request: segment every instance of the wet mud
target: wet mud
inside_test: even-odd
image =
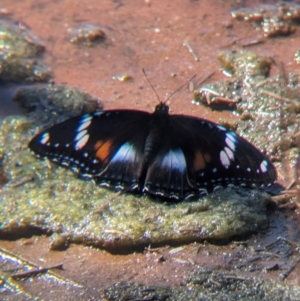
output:
[[[297,16],[299,9],[298,4],[268,1],[263,14],[259,1],[183,1],[161,2],[111,1],[75,3],[67,1],[38,3],[33,1],[13,2],[4,0],[0,12],[1,24],[5,33],[0,38],[11,47],[1,48],[1,133],[0,152],[1,156],[0,269],[0,298],[31,300],[34,296],[49,301],[59,296],[61,300],[193,300],[199,295],[209,301],[213,293],[216,300],[234,299],[232,288],[245,300],[259,298],[267,300],[299,300],[299,217],[297,197],[298,165],[298,57],[300,32]],[[175,94],[170,101],[171,112],[205,118],[233,128],[269,155],[276,164],[280,184],[287,186],[294,182],[293,192],[275,199],[260,193],[237,191],[219,192],[211,198],[192,203],[169,205],[143,197],[119,196],[76,178],[71,172],[35,158],[27,148],[28,141],[40,128],[77,114],[102,109],[131,108],[149,111],[157,104],[157,99],[142,73],[144,67],[160,98],[164,99],[195,73],[197,74],[188,86]],[[223,60],[223,70],[218,59],[221,53],[228,55],[246,53],[248,67],[258,61],[261,69],[250,68],[250,74],[243,72],[243,66],[232,58]],[[204,103],[197,102],[194,91],[205,91]],[[223,106],[221,110],[214,107],[215,99]]]

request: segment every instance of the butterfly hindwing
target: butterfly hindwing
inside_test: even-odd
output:
[[[187,171],[187,167],[185,155],[180,147],[170,147],[161,149],[149,167],[147,171],[147,175],[145,179],[144,190],[145,191],[152,194],[166,197],[176,199],[181,199],[186,197],[193,189],[192,185],[189,182]]]

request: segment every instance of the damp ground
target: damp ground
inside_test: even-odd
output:
[[[24,81],[21,86],[15,83],[3,84],[1,88],[9,100],[14,94],[22,95],[20,88],[49,78],[58,85],[79,89],[93,96],[105,109],[120,108],[132,108],[151,111],[158,101],[140,71],[144,68],[160,96],[163,100],[196,72],[197,76],[189,88],[179,91],[171,100],[171,112],[196,116],[219,122],[223,120],[234,125],[239,116],[228,110],[214,111],[211,107],[192,104],[193,86],[205,79],[210,83],[228,79],[221,71],[217,57],[221,51],[247,49],[269,59],[272,63],[270,77],[289,72],[298,73],[297,55],[300,31],[294,23],[285,26],[295,26],[296,31],[291,30],[291,35],[282,29],[284,36],[268,38],[257,24],[233,19],[230,12],[241,7],[240,2],[234,1],[176,1],[160,3],[149,1],[138,3],[134,1],[110,1],[77,3],[66,1],[37,4],[33,1],[13,2],[3,1],[1,12],[4,18],[13,20],[18,28],[25,31],[29,29],[42,40],[46,50],[41,55],[42,61],[51,71],[32,62],[21,68]],[[264,225],[237,237],[233,235],[223,237],[226,241],[206,241],[206,237],[195,237],[200,225],[179,228],[191,236],[188,241],[172,239],[151,245],[140,244],[138,249],[124,252],[119,247],[115,252],[94,248],[98,245],[80,238],[75,245],[70,222],[66,226],[67,240],[58,236],[50,238],[54,230],[39,224],[40,220],[28,220],[26,208],[17,208],[18,223],[9,223],[11,232],[0,242],[1,260],[0,293],[12,300],[18,300],[18,293],[24,300],[39,296],[43,299],[55,299],[55,293],[76,300],[88,299],[125,300],[126,296],[117,295],[122,291],[145,300],[151,298],[140,292],[152,290],[155,294],[150,300],[169,300],[189,289],[197,291],[196,284],[203,285],[200,289],[205,298],[224,282],[228,287],[239,281],[263,286],[259,281],[271,280],[268,292],[275,291],[280,298],[299,299],[299,253],[298,209],[280,209],[274,205],[263,203],[262,214],[259,221]],[[20,179],[25,182],[11,182],[5,193],[7,202],[3,212],[12,212],[16,209],[15,204],[29,191],[31,186],[41,184],[41,193],[51,195],[53,188],[51,183],[43,181],[45,175],[54,174],[69,180],[74,176],[62,169],[53,171],[29,155],[21,158],[10,148],[11,168],[5,171],[1,182]],[[288,185],[293,177],[295,155],[287,159],[285,165],[277,164],[281,184]],[[16,137],[14,130],[21,128],[27,132],[32,126],[25,117],[10,118],[7,146],[10,140]],[[24,174],[19,162],[35,166],[34,170],[40,170],[41,179],[33,181]],[[67,190],[75,191],[81,187],[80,180],[74,179],[73,183],[59,183],[61,190],[55,193],[63,195]],[[115,241],[125,241],[124,232],[114,226],[113,231],[104,233]],[[110,206],[117,206],[118,195],[107,206],[93,208],[96,213],[105,216]],[[205,214],[208,204],[191,211],[191,204],[184,204],[185,212]],[[51,268],[33,279],[34,274],[21,274],[27,270],[38,271],[38,267]],[[46,205],[30,204],[36,209],[41,217],[48,213]],[[20,107],[11,105],[3,108],[7,115],[13,112],[20,114]],[[41,124],[51,123],[58,114],[49,118],[46,114],[40,117]],[[25,141],[17,138],[16,150],[23,150]],[[9,189],[19,194],[18,199],[9,199]],[[260,4],[255,1],[244,1],[242,6],[254,6]],[[93,224],[87,219],[85,223],[73,225],[78,228]],[[85,34],[86,27],[78,31],[84,24],[93,24],[88,29],[91,33]],[[294,136],[298,119],[296,115],[292,130]],[[247,286],[250,297],[253,292],[253,286]],[[57,246],[66,248],[60,251],[53,251]],[[158,213],[162,204],[154,204]],[[54,221],[59,225],[60,217],[56,216]],[[138,206],[144,199],[135,200]],[[121,284],[113,286],[121,281],[132,281]],[[137,283],[150,287],[136,287]],[[28,224],[35,233],[28,231]],[[163,292],[156,286],[164,286]],[[39,101],[44,106],[43,96]],[[290,290],[284,285],[293,285]],[[278,294],[285,290],[287,295]],[[39,118],[34,115],[35,124]],[[252,218],[249,222],[256,226]],[[50,285],[54,296],[49,292]]]

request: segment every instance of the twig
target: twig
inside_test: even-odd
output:
[[[106,229],[102,232],[109,234],[115,234],[122,235],[128,237],[130,237],[128,234],[123,232],[119,230],[111,229]]]
[[[63,264],[60,264],[55,266],[44,268],[39,268],[31,270],[25,272],[12,275],[11,274],[11,278],[15,280],[19,280],[26,279],[30,277],[40,275],[38,274],[43,274],[47,272],[52,269],[58,269],[63,270]]]
[[[201,85],[206,81],[212,77],[215,73],[214,71],[210,73],[201,78],[196,84],[197,87]]]
[[[245,79],[243,82],[243,83],[245,87],[245,88],[250,95],[250,96],[254,97],[256,94],[256,93],[252,91],[251,86]]]
[[[285,280],[294,269],[296,265],[299,261],[299,259],[297,262],[292,264],[284,273],[280,274],[280,277],[279,277],[281,281]]]
[[[151,248],[151,246],[147,247],[145,247],[144,250],[151,253],[156,253],[156,252],[160,253],[161,252],[161,248]]]
[[[183,46],[186,46],[188,49],[191,54],[192,52],[193,57],[195,61],[200,61],[199,57],[198,56],[195,52],[191,45],[190,44],[186,39],[183,43]]]
[[[197,228],[199,229],[195,228],[182,228],[178,231],[181,233],[185,233],[185,232],[187,233],[192,232],[199,233],[201,231],[201,227]]]
[[[272,92],[264,90],[259,91],[260,94],[265,94],[263,95],[269,96],[281,101],[290,103],[299,105],[298,104],[297,102],[291,99],[286,98]]]
[[[282,77],[284,81],[284,84],[287,85],[288,83],[288,78],[286,72],[285,67],[283,63],[284,62],[279,62],[279,67],[278,65],[280,73],[280,74]]]
[[[230,279],[239,280],[244,281],[248,280],[246,278],[237,276],[229,275],[223,275],[223,278]]]
[[[295,178],[294,180],[292,180],[290,184],[288,184],[285,190],[286,191],[290,190],[291,187],[294,186],[294,185],[296,182]]]
[[[35,178],[32,176],[24,176],[26,177],[16,179],[11,181],[12,182],[8,183],[8,186],[14,188],[22,185],[28,182],[33,180]]]

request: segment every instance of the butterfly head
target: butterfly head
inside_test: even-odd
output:
[[[164,102],[160,102],[155,108],[155,113],[158,114],[168,115],[169,111],[169,106]]]

